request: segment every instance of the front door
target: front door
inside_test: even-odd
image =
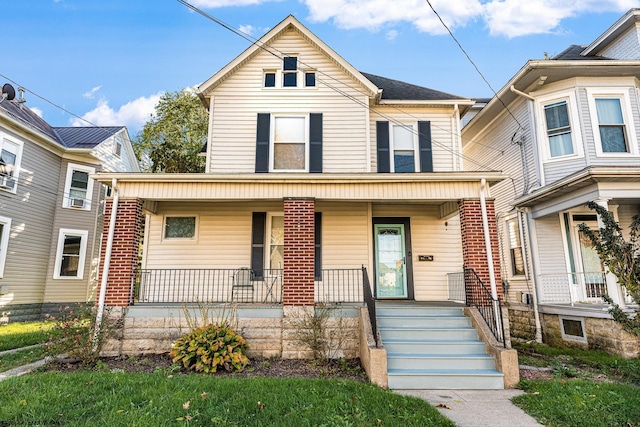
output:
[[[408,298],[407,263],[407,256],[405,244],[405,229],[404,224],[374,224],[376,285],[376,294],[378,298],[397,298],[399,299]]]

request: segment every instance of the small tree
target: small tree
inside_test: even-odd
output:
[[[204,172],[204,157],[198,156],[207,138],[208,114],[197,95],[191,89],[183,89],[182,91],[163,94],[155,108],[155,112],[132,143],[135,151],[144,171],[157,173],[197,173]]]
[[[608,210],[594,202],[589,202],[587,206],[598,213],[604,226],[597,233],[585,224],[579,224],[579,230],[588,237],[603,263],[607,266],[610,272],[616,276],[620,285],[625,287],[628,292],[636,298],[640,293],[640,215],[635,215],[630,225],[629,240],[625,240],[620,225],[614,220],[613,216]]]

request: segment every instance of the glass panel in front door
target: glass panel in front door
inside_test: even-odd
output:
[[[578,230],[580,250],[584,277],[585,290],[587,298],[598,298],[607,292],[604,278],[604,266],[590,239],[582,232]],[[595,233],[598,236],[597,223],[594,225],[588,224]]]
[[[377,293],[377,298],[407,298],[406,266],[405,257],[404,226],[401,224],[385,225],[375,225],[376,268],[377,275],[376,279]]]

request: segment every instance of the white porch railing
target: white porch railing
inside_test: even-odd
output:
[[[602,295],[608,294],[606,275],[604,272],[563,272],[565,273],[543,274],[538,276],[538,286],[540,291],[539,298],[540,303],[560,304],[585,303],[603,303]]]

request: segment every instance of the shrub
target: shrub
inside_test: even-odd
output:
[[[244,338],[238,334],[227,324],[218,325],[210,324],[210,325],[198,328],[180,337],[173,345],[170,354],[174,363],[181,363],[185,368],[192,369],[198,372],[211,373],[216,372],[218,368],[223,368],[228,371],[242,371],[250,362],[246,355],[247,344]]]
[[[56,355],[63,354],[72,359],[77,359],[84,365],[94,364],[99,358],[100,352],[108,339],[114,335],[120,324],[117,320],[110,316],[110,310],[105,308],[100,328],[96,328],[96,307],[79,304],[74,307],[68,306],[61,308],[58,315],[45,314],[45,324],[49,327],[45,347],[49,355]]]

